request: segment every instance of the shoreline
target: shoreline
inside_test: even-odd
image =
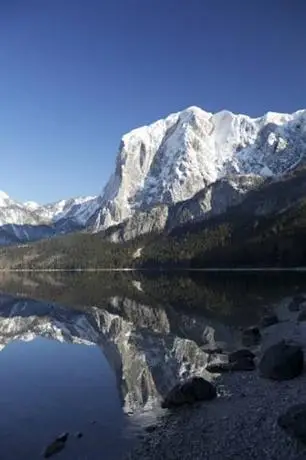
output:
[[[253,267],[245,268],[241,267],[231,268],[216,268],[213,267],[209,268],[168,268],[170,269],[162,268],[82,268],[72,269],[50,268],[4,268],[0,268],[0,272],[65,272],[69,273],[90,272],[154,272],[160,273],[165,272],[167,273],[172,272],[223,272],[227,273],[234,272],[248,273],[257,272],[306,272],[306,267]]]
[[[276,419],[294,405],[306,403],[306,370],[298,377],[290,380],[278,381],[269,380],[260,376],[257,368],[253,371],[234,372],[223,374],[212,374],[212,382],[216,385],[218,396],[215,400],[182,407],[172,411],[166,409],[152,427],[146,430],[141,438],[124,458],[126,460],[135,460],[139,459],[152,460],[166,459],[195,460],[306,460],[306,446],[298,441],[278,426]],[[306,322],[297,322],[298,312],[288,312],[289,300],[285,299],[277,308],[280,322],[262,330],[262,343],[256,351],[256,365],[264,350],[283,339],[292,340],[302,346],[306,360]]]
[[[306,401],[306,376],[304,375],[294,381],[286,382],[268,382],[258,377],[256,373],[246,372],[238,373],[222,377],[217,383],[219,397],[213,402],[197,404],[191,407],[183,407],[165,416],[151,433],[147,433],[125,458],[125,460],[135,460],[139,459],[154,460],[162,459],[201,460],[241,459],[246,460],[301,460],[306,458],[306,447],[297,442],[277,426],[277,418],[293,405],[299,402]]]

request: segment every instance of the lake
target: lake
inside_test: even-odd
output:
[[[65,448],[53,458],[62,459],[119,460],[148,426],[162,416],[159,407],[160,400],[179,379],[204,372],[209,351],[213,349],[234,350],[241,344],[241,329],[256,324],[285,297],[305,292],[306,275],[299,273],[162,273],[122,273],[118,272],[90,273],[37,273],[0,273],[0,280],[0,418],[0,458],[6,460],[31,460],[42,458],[44,449],[61,433],[70,432]]]

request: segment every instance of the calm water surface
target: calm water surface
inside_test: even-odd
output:
[[[45,447],[63,432],[70,432],[65,449],[54,457],[60,459],[120,459],[146,426],[160,414],[159,399],[181,378],[203,371],[207,362],[207,349],[218,347],[229,350],[239,347],[242,328],[258,322],[263,315],[272,310],[285,297],[306,291],[306,275],[300,274],[207,274],[175,275],[155,274],[145,275],[128,273],[74,274],[1,274],[0,281],[0,458],[5,460],[40,459]],[[80,440],[75,436],[79,431],[84,435]]]

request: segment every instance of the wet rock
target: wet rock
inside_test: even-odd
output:
[[[46,449],[44,453],[44,458],[48,458],[64,449],[65,445],[65,443],[60,441],[55,441],[49,445]]]
[[[278,323],[278,317],[275,315],[268,315],[264,317],[263,317],[261,321],[261,326],[262,328],[266,328]]]
[[[255,354],[251,351],[247,349],[240,349],[229,354],[228,358],[230,363],[231,363],[246,359],[252,360],[255,358]]]
[[[178,384],[170,391],[164,400],[161,405],[162,408],[172,408],[180,406],[186,404],[190,404],[194,403],[198,401],[210,400],[216,398],[216,388],[209,382],[200,377],[194,377],[189,380]]]
[[[68,432],[65,432],[63,433],[56,438],[56,441],[65,442],[67,441],[69,434]]]
[[[274,380],[285,380],[294,378],[301,374],[303,370],[304,361],[303,352],[300,346],[290,344],[284,341],[282,341],[267,349],[260,362],[259,367],[262,376]]]
[[[252,346],[256,345],[260,342],[261,338],[261,334],[259,329],[257,326],[253,326],[243,330],[242,335],[242,343],[246,346]]]
[[[44,457],[47,458],[48,458],[54,455],[64,449],[67,440],[69,435],[69,433],[63,433],[63,434],[59,436],[49,445],[47,447],[44,453]]]
[[[290,435],[296,438],[303,443],[306,444],[306,404],[299,404],[291,407],[282,415],[278,419],[278,425],[283,429]]]
[[[206,366],[206,370],[211,373],[221,373],[225,372],[242,371],[251,371],[255,369],[255,365],[253,359],[243,358],[238,361],[234,362],[230,362],[226,363],[222,362],[216,363],[210,363]]]

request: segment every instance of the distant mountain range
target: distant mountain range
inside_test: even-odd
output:
[[[99,233],[99,237],[114,242],[125,242],[143,235],[163,232],[167,234],[177,227],[196,222],[208,221],[243,203],[255,190],[274,190],[267,187],[282,180],[296,170],[304,167],[306,147],[306,109],[290,114],[267,113],[264,117],[253,119],[245,115],[236,115],[228,111],[212,114],[194,106],[183,111],[173,114],[148,126],[138,128],[123,136],[117,157],[115,170],[101,194],[95,197],[76,198],[42,206],[33,202],[21,203],[14,201],[4,193],[0,192],[0,245],[22,244],[41,239],[74,232]],[[268,203],[262,203],[262,214],[269,213]],[[291,182],[286,179],[285,187],[291,187]],[[303,196],[304,191],[300,189],[298,199]],[[283,204],[278,201],[279,210],[283,209]],[[242,205],[241,212],[247,210]]]
[[[99,199],[96,197],[81,197],[57,202],[45,205],[40,205],[34,202],[21,203],[12,199],[5,192],[0,192],[0,244],[15,244],[33,241],[48,237],[80,230],[84,228],[89,218],[99,206]]]

